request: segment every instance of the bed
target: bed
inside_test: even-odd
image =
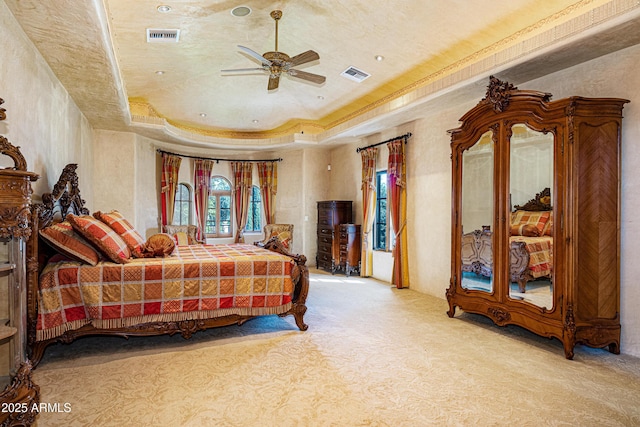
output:
[[[510,234],[510,281],[518,284],[519,292],[525,293],[527,282],[542,278],[552,279],[553,265],[553,212],[550,203],[550,189],[546,188],[524,205],[515,207],[511,215]],[[462,272],[470,272],[485,277],[490,277],[493,273],[493,257],[492,240],[493,234],[488,226],[480,230],[475,230],[462,236]]]
[[[110,216],[95,212],[93,220],[80,195],[75,164],[69,164],[63,171],[52,192],[42,195],[42,203],[32,204],[31,223],[34,231],[27,243],[27,336],[29,357],[35,367],[41,360],[46,347],[55,343],[70,343],[78,338],[91,335],[130,336],[172,335],[179,334],[188,339],[196,332],[210,328],[235,324],[241,325],[253,317],[267,315],[294,316],[297,327],[303,331],[308,328],[303,319],[309,282],[305,255],[291,255],[276,238],[259,245],[234,244],[228,245],[175,245],[169,235],[160,233],[148,239],[145,246],[134,248],[137,237],[132,238],[130,229],[119,236],[126,246],[117,249],[97,247],[95,255],[77,243],[78,235],[74,235],[73,244],[68,243],[65,236],[84,233],[82,226],[86,223],[101,230],[104,217],[120,219],[112,210]],[[106,227],[102,240],[112,243],[110,235],[121,232],[117,225],[131,224],[121,220]],[[161,246],[156,245],[149,251],[149,243],[163,242]],[[90,236],[80,235],[90,242]],[[123,256],[128,246],[129,256]]]

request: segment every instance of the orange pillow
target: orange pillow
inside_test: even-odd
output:
[[[108,213],[103,213],[99,211],[95,212],[93,216],[106,224],[116,232],[124,241],[134,257],[142,257],[142,253],[145,244],[145,240],[125,218],[117,210],[113,210]]]
[[[90,242],[110,259],[111,261],[123,264],[128,262],[131,254],[126,244],[114,230],[99,220],[91,216],[87,215],[77,216],[73,214],[68,214],[66,218],[71,224],[74,230]]]
[[[512,225],[510,229],[510,235],[518,236],[535,237],[539,237],[540,233],[538,229],[535,225],[531,224],[519,224],[517,225]]]
[[[279,238],[278,239],[283,245],[286,250],[290,249],[290,244],[292,239],[291,232],[289,231],[273,231],[269,237],[270,238],[275,237]]]
[[[143,251],[144,257],[165,257],[170,255],[174,250],[176,245],[173,238],[169,234],[163,233],[159,233],[154,235],[153,235],[146,241],[145,246]]]
[[[553,212],[551,211],[549,216],[549,220],[546,225],[543,232],[543,235],[552,236],[553,236]]]
[[[537,228],[539,233],[538,236],[542,236],[544,232],[546,225],[550,219],[551,211],[530,211],[518,210],[512,213],[511,221],[511,225],[529,224],[533,225]]]
[[[60,223],[54,224],[39,231],[39,233],[43,240],[54,249],[68,257],[94,266],[99,262],[100,258],[95,249],[84,239],[74,231],[68,220]]]

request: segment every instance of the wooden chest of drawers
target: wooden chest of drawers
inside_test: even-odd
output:
[[[361,242],[360,225],[350,224],[340,224],[335,227],[333,246],[333,272],[342,272],[349,276],[352,274],[360,274]]]
[[[321,201],[317,202],[318,208],[317,241],[316,268],[332,272],[334,271],[333,260],[333,244],[335,232],[335,226],[339,224],[348,223],[352,221],[352,201],[339,201],[333,200],[331,201]]]

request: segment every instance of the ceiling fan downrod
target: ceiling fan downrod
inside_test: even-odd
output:
[[[278,52],[278,21],[281,19],[282,15],[282,11],[278,10],[275,10],[270,13],[270,15],[275,21],[275,52]]]

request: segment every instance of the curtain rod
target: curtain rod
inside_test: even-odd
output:
[[[233,162],[231,161],[246,162],[279,162],[283,160],[282,158],[275,159],[261,160],[248,160],[234,159],[212,158],[204,157],[187,155],[170,152],[160,149],[155,150],[160,153],[172,155],[189,158],[207,160],[215,160],[217,164],[220,161],[228,161]]]
[[[356,151],[358,153],[363,150],[391,142],[400,138],[404,138],[404,143],[406,144],[408,139],[413,135],[410,132],[403,135],[398,136],[378,143],[363,147],[357,148]]]

